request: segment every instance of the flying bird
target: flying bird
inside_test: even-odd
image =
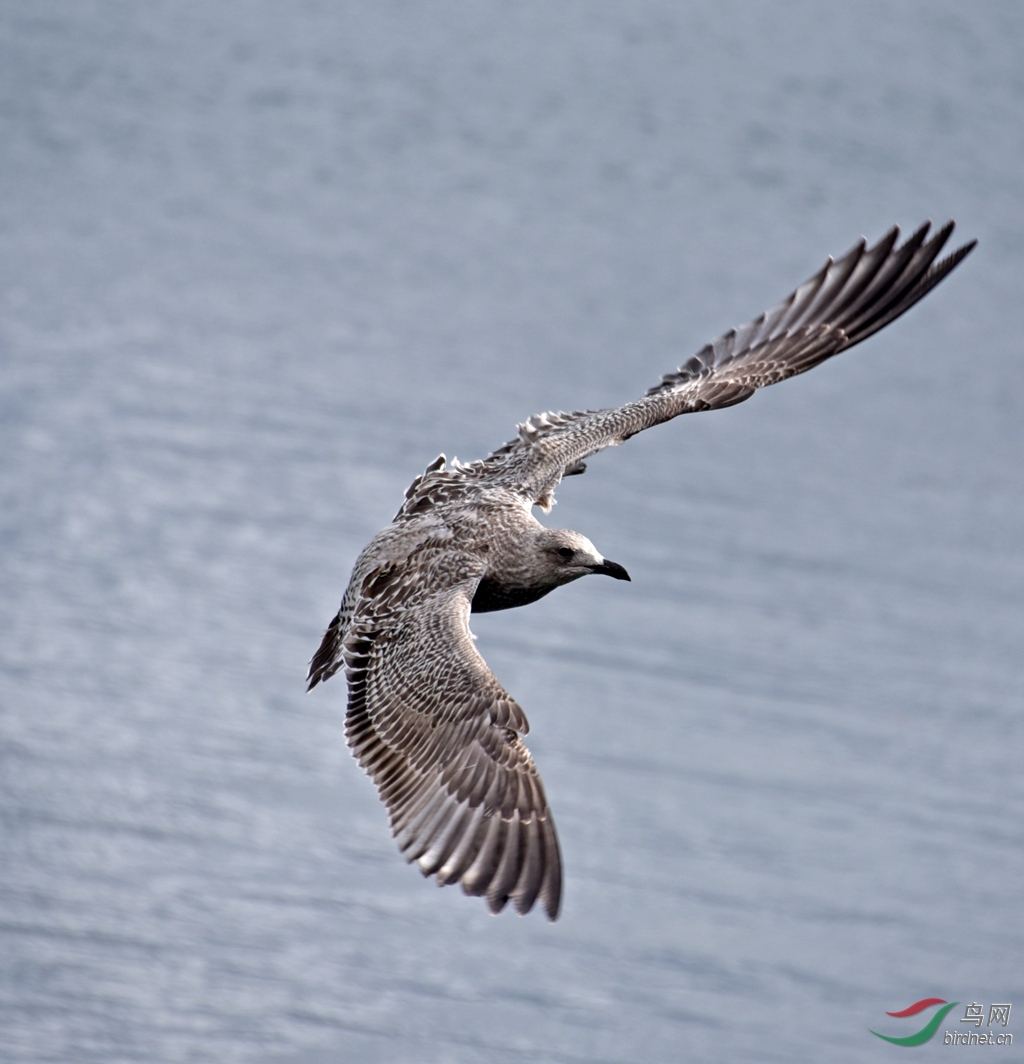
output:
[[[528,605],[568,582],[596,573],[628,582],[628,573],[577,532],[543,527],[532,514],[534,505],[548,513],[562,477],[583,473],[589,456],[682,414],[731,406],[749,399],[757,389],[802,373],[871,336],[907,311],[953,270],[974,247],[974,240],[937,262],[955,226],[952,221],[929,237],[928,222],[898,247],[898,226],[870,248],[864,238],[837,262],[832,260],[773,309],[708,345],[636,400],[614,409],[539,414],[518,425],[518,435],[482,460],[466,464],[440,456],[411,484],[393,522],[374,537],[358,557],[344,597],[309,667],[309,690],[344,667],[348,685],[346,732],[349,747],[378,788],[402,854],[442,885],[460,883],[466,895],[483,896],[493,913],[510,902],[524,915],[539,899],[551,921],[558,917],[562,887],[562,866],[556,830],[538,771],[523,739],[529,729],[525,712],[501,685],[474,646],[468,615]]]

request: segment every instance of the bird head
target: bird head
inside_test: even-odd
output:
[[[537,559],[544,576],[556,586],[570,582],[584,576],[596,573],[607,575],[619,580],[629,581],[630,577],[622,566],[603,557],[588,538],[571,530],[542,529],[536,536]]]

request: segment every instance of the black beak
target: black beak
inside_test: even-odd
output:
[[[593,567],[591,572],[607,575],[615,579],[629,582],[631,579],[625,568],[614,562],[605,559],[602,564]]]

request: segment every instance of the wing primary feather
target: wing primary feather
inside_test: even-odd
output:
[[[837,320],[857,342],[876,330],[869,329],[873,321],[884,317],[888,310],[903,300],[904,296],[911,293],[947,240],[952,230],[948,224],[925,244],[928,224],[920,228],[900,247],[896,249],[865,291]],[[920,297],[915,295],[914,302]]]
[[[544,874],[544,849],[537,817],[531,817],[523,826],[523,857],[521,869],[515,885],[510,893],[518,914],[523,915],[531,909],[540,893]]]
[[[560,911],[562,889],[561,858],[557,836],[552,820],[547,818],[542,821],[542,835],[545,852],[545,874],[540,897],[549,920],[556,921]]]
[[[509,896],[519,877],[521,867],[522,827],[518,814],[514,814],[510,819],[504,820],[506,827],[506,838],[501,860],[487,889],[486,897],[494,912],[498,912],[507,903]]]
[[[860,321],[854,323],[849,327],[855,330],[855,338],[852,342],[861,342],[894,321],[920,300],[946,276],[975,247],[976,241],[972,241],[958,249],[938,264],[931,265],[929,260],[936,256],[930,254],[928,263],[913,285],[903,292],[898,299],[872,314],[865,313]],[[935,255],[941,248],[940,244],[935,250]]]
[[[795,290],[791,297],[793,304],[785,321],[785,329],[794,329],[799,327],[803,318],[807,316],[807,309],[814,304],[822,287],[825,283],[830,269],[835,265],[831,255],[819,271]]]
[[[844,289],[830,309],[830,317],[841,320],[851,306],[857,302],[872,283],[890,255],[899,237],[900,231],[899,226],[895,226],[873,246],[865,251],[860,258]],[[864,248],[867,242],[862,239],[859,247]]]
[[[507,824],[498,816],[490,816],[485,813],[486,830],[479,851],[460,879],[463,890],[467,895],[478,896],[485,894],[496,872],[502,858],[507,831]]]
[[[831,314],[833,303],[840,295],[863,258],[865,251],[866,243],[863,239],[845,255],[830,266],[814,301],[808,307],[804,316],[809,323],[821,322],[823,316]],[[800,322],[794,322],[791,328],[799,327]]]

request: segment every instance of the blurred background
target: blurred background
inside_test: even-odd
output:
[[[921,1024],[883,1016],[924,997],[1024,1005],[1022,701],[1024,466],[1024,8],[1014,3],[900,2],[454,2],[16,0],[0,3],[0,1051],[6,1062],[467,1062],[872,1061],[898,1053],[868,1033],[910,1034]],[[633,584],[585,580],[527,609],[475,618],[482,653],[527,712],[568,869],[563,918],[490,916],[482,903],[424,881],[398,857],[373,788],[344,749],[342,680],[304,695],[303,673],[361,546],[394,515],[408,482],[439,453],[481,458],[535,411],[614,405],[635,397],[724,329],[753,317],[858,238],[934,218],[981,246],[925,303],[859,349],[736,409],[675,421],[599,458],[564,486],[548,524],[579,529],[632,573]],[[941,1034],[918,1055],[941,1057]]]

